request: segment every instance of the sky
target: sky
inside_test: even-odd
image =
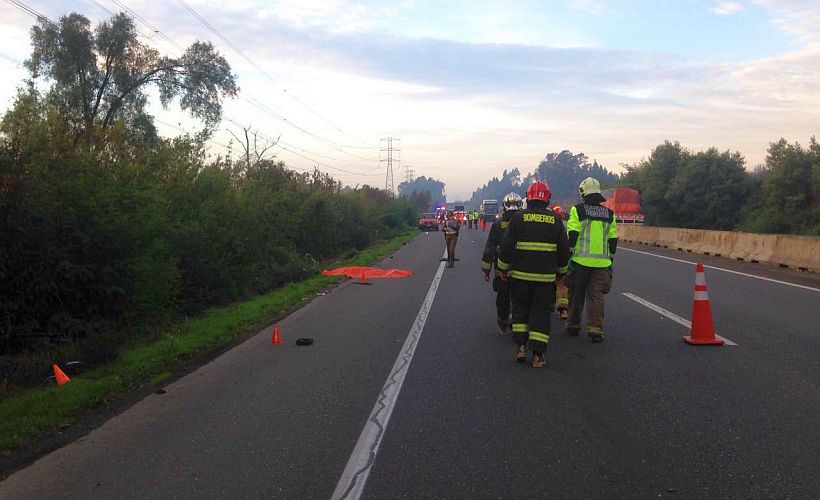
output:
[[[142,41],[173,57],[195,40],[211,40],[232,66],[241,89],[239,98],[225,103],[223,120],[211,141],[212,154],[218,154],[243,127],[250,127],[267,140],[280,140],[271,151],[295,170],[310,171],[315,165],[347,184],[385,186],[387,137],[395,137],[394,184],[404,180],[408,170],[444,181],[448,199],[463,199],[493,176],[514,167],[530,173],[547,154],[564,150],[585,154],[615,172],[648,156],[654,147],[668,139],[695,151],[711,147],[743,153],[749,170],[764,162],[768,145],[782,137],[805,144],[820,131],[820,0],[505,0],[393,0],[230,0],[20,0],[52,21],[71,12],[80,12],[96,23],[127,7],[151,26],[138,21]],[[34,19],[5,0],[0,5],[0,113],[9,107],[26,72],[20,63],[30,54],[29,31]],[[151,107],[161,133],[170,136],[203,127],[173,105],[164,111],[158,104]],[[213,32],[182,5],[186,4],[219,33]]]

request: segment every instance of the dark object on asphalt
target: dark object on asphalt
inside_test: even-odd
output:
[[[310,345],[314,342],[312,338],[298,338],[296,341],[296,345]]]
[[[154,392],[157,394],[163,395],[161,394],[166,394],[167,391],[163,389],[158,389],[158,390]]]

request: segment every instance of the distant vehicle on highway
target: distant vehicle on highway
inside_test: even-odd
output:
[[[640,203],[640,195],[637,190],[629,188],[615,188],[602,191],[602,194],[607,200],[602,204],[615,212],[616,222],[628,224],[643,224],[644,218]]]
[[[418,226],[420,230],[429,231],[439,231],[439,221],[435,213],[422,213],[422,214],[418,221]]]
[[[498,219],[499,209],[499,204],[497,200],[493,199],[482,200],[479,211],[480,213],[480,219],[489,224],[494,223]]]

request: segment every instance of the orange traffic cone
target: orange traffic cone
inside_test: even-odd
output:
[[[61,386],[71,381],[70,377],[65,374],[59,367],[56,363],[53,366],[53,370],[58,387]]]
[[[282,342],[280,334],[280,330],[278,324],[275,324],[272,335],[271,344],[274,345],[280,345]]]
[[[697,266],[692,318],[690,335],[682,338],[687,343],[693,345],[724,345],[724,340],[716,338],[709,302],[703,265],[699,262]]]

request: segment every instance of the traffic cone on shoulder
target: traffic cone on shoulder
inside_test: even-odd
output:
[[[693,345],[723,345],[724,341],[716,337],[714,329],[708,296],[703,265],[699,262],[697,266],[691,327],[690,335],[682,338],[687,343]]]
[[[282,342],[281,338],[280,331],[278,324],[275,324],[274,328],[273,329],[271,343],[273,345],[280,345]]]
[[[53,370],[58,387],[61,386],[71,381],[70,377],[64,373],[56,363],[53,366]]]

